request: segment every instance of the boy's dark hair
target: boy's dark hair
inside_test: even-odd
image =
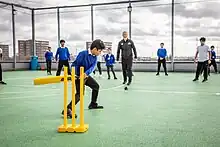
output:
[[[105,49],[105,46],[103,41],[99,39],[97,39],[93,41],[90,47],[91,50],[95,48],[98,50],[102,50]]]
[[[49,49],[52,47],[48,46],[48,50]]]
[[[61,42],[65,43],[65,40],[60,40],[60,43],[63,43]]]
[[[205,37],[201,37],[200,40],[201,41],[205,42],[206,40],[206,38]]]
[[[215,48],[213,45],[209,48]]]
[[[162,43],[159,44],[164,45],[163,41]]]

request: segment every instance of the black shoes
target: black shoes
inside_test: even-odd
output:
[[[192,81],[194,82],[200,80],[196,78]],[[201,82],[205,82],[209,80],[208,79],[205,79]]]
[[[96,103],[89,103],[91,104],[87,107],[90,109],[103,109],[104,107],[99,105]]]
[[[3,81],[0,81],[0,84],[5,85],[6,85],[8,84]]]
[[[165,76],[168,76],[167,72],[166,74],[165,72]],[[159,76],[159,73],[157,73],[156,76]]]
[[[71,109],[67,109],[67,118],[72,118],[72,113]],[[64,115],[64,109],[62,112],[62,115]],[[77,115],[75,113],[75,118],[77,118]]]

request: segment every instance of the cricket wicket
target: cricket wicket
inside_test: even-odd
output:
[[[72,95],[71,93],[72,101],[72,123],[70,124],[68,124],[67,117],[67,110],[68,92],[68,78],[69,78],[68,74],[67,70],[68,71],[67,67],[64,67],[64,76],[60,76],[50,77],[40,78],[34,79],[34,85],[40,85],[45,84],[58,83],[58,81],[62,82],[61,78],[62,79],[65,79],[63,80],[64,84],[64,116],[63,125],[59,126],[58,128],[58,132],[61,133],[67,133],[65,132],[74,133],[83,133],[87,131],[89,127],[89,125],[84,123],[84,68],[82,67],[80,67],[80,124],[76,124],[75,115],[75,94],[76,90],[75,79],[75,70],[76,69],[72,68],[71,76],[72,88]]]

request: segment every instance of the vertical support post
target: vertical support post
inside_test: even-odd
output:
[[[174,14],[175,16],[174,11],[174,6],[175,8],[174,1],[176,0],[172,0],[172,10],[171,14],[172,12],[171,17],[172,15],[171,20],[171,64],[172,68],[171,66],[173,72],[174,70],[175,72],[174,65]]]
[[[94,13],[93,9],[93,5],[91,5],[91,39],[93,42],[94,38],[94,14],[93,11]]]
[[[129,36],[130,40],[132,35],[131,34],[131,21],[132,17],[131,19],[132,8],[130,0],[129,3],[128,9],[129,15]]]
[[[12,5],[12,28],[13,42],[13,62],[14,60],[13,65],[14,71],[16,68],[16,41],[15,26],[15,14],[16,10],[14,9],[14,5]]]
[[[80,67],[80,127],[82,127],[83,129],[84,125],[84,77],[85,79],[84,74],[84,67]]]
[[[75,67],[72,67],[71,77],[72,83],[72,127],[75,127],[75,88],[76,90],[75,81]]]
[[[36,43],[35,38],[35,10],[32,9],[32,52],[33,50],[32,55],[35,56],[36,56],[36,45],[35,41]]]
[[[58,39],[57,37],[58,41],[58,48],[60,45],[60,10],[61,9],[57,8],[57,22],[58,32],[57,36],[58,34]]]
[[[68,71],[67,67],[64,67],[64,128],[67,128],[67,103],[68,89],[68,78],[67,80],[68,76],[67,69]]]

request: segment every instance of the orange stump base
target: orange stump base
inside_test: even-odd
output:
[[[78,124],[73,127],[73,126],[69,124],[69,125],[66,126],[66,127],[63,125],[59,126],[58,128],[58,132],[61,133],[82,133],[87,132],[87,131],[89,127],[89,125],[88,124],[84,124],[83,126],[78,125]]]

